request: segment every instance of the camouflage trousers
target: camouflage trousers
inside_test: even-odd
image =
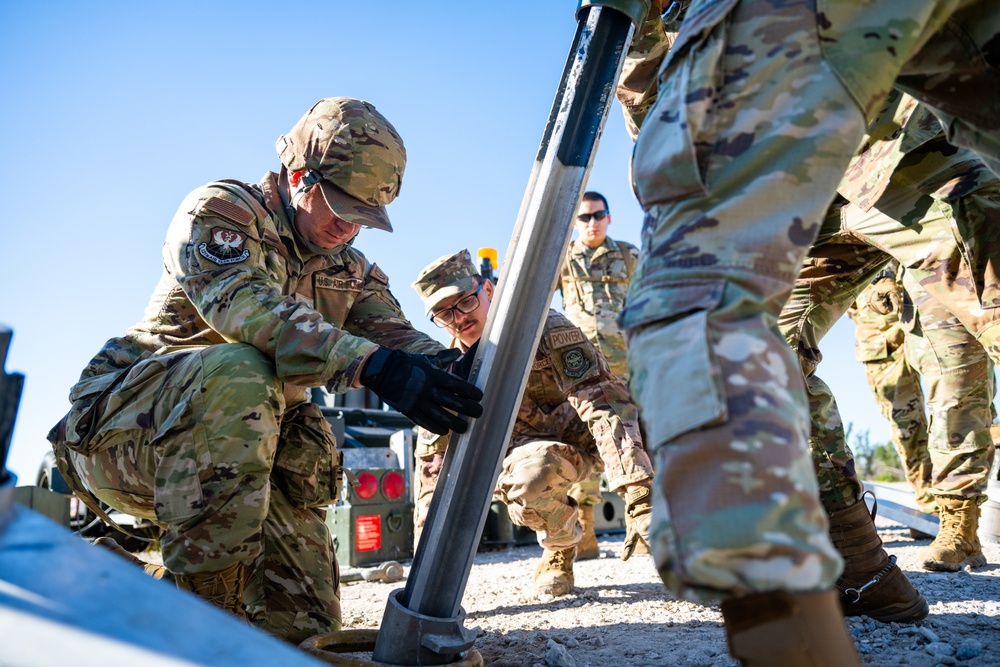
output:
[[[917,190],[904,179],[894,179],[872,209],[865,211],[855,205],[842,203],[831,207],[779,319],[779,327],[799,359],[806,376],[811,414],[810,449],[815,463],[825,507],[834,511],[854,504],[862,492],[835,399],[827,385],[814,373],[822,358],[819,343],[891,256],[905,268],[908,283],[923,288],[934,297],[932,304],[925,299],[924,310],[939,306],[947,310],[933,310],[935,317],[954,317],[977,334],[980,344],[964,348],[961,353],[947,353],[947,341],[938,342],[938,366],[955,367],[948,377],[966,376],[971,357],[979,355],[978,365],[984,362],[982,347],[1000,356],[1000,315],[997,308],[983,307],[973,285],[992,284],[984,268],[975,276],[965,249],[980,239],[978,259],[982,267],[996,266],[987,259],[1000,260],[999,245],[989,242],[993,234],[986,233],[986,222],[1000,219],[1000,184],[986,186],[952,201],[934,197],[933,183]],[[979,237],[967,239],[959,234],[962,229],[984,231]],[[980,427],[972,440],[983,443],[988,436]],[[956,435],[943,432],[934,435],[950,442]],[[935,468],[943,473],[953,467],[943,463]]]
[[[994,366],[982,346],[958,319],[925,292],[916,281],[904,275],[904,286],[914,304],[919,325],[906,338],[906,355],[911,365],[919,370],[927,389],[926,400],[929,412],[929,456],[933,473],[931,490],[934,496],[972,499],[981,504],[987,501],[987,487],[994,456],[991,427],[995,412],[993,402],[995,395]]]
[[[578,520],[577,501],[569,496],[570,486],[588,478],[592,470],[591,458],[576,446],[559,442],[516,437],[504,460],[494,496],[506,504],[512,523],[532,529],[537,533],[539,543],[545,548],[557,550],[575,546],[582,538],[582,529]],[[416,458],[418,486],[414,511],[415,531],[418,535],[424,525],[434,490],[442,468],[445,452],[439,451]]]
[[[935,508],[931,487],[932,481],[932,465],[928,445],[927,421],[923,391],[919,373],[907,360],[905,344],[891,351],[886,359],[864,362],[864,368],[868,384],[879,406],[880,411],[890,425],[892,442],[902,464],[908,482],[914,490],[918,508],[925,512],[933,512]]]
[[[640,131],[633,156],[633,180],[646,214],[640,258],[621,320],[629,336],[630,387],[642,413],[657,472],[651,550],[666,584],[680,595],[701,600],[772,590],[831,590],[843,566],[830,540],[807,445],[809,430],[808,406],[797,359],[774,325],[840,181],[865,132],[866,114],[875,111],[904,65],[908,90],[925,100],[980,86],[994,95],[996,87],[982,85],[995,74],[986,66],[950,71],[957,43],[944,28],[949,17],[969,27],[970,42],[992,37],[1000,12],[987,1],[830,2],[778,3],[766,0],[693,0],[659,78],[659,94]],[[997,155],[1000,123],[995,106],[973,98],[973,104],[952,103],[947,124],[954,141]],[[853,38],[869,32],[868,25],[893,34],[891,50],[882,39]]]
[[[90,455],[71,452],[72,462],[86,486],[99,498],[117,510],[156,521],[163,529],[161,544],[164,564],[171,572],[188,574],[219,571],[237,562],[246,562],[249,571],[244,601],[251,618],[264,630],[295,643],[315,634],[340,629],[339,572],[323,510],[290,501],[316,491],[297,487],[290,469],[309,439],[326,437],[314,415],[291,419],[272,361],[247,344],[226,344],[160,354],[133,366],[119,386],[95,407]],[[294,462],[282,472],[279,468],[287,450]],[[308,488],[309,470],[300,473]],[[330,443],[334,437],[326,424]]]

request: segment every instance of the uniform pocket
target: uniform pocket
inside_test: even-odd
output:
[[[634,189],[644,209],[658,203],[704,193],[708,182],[708,163],[714,141],[703,141],[705,128],[712,122],[714,101],[723,84],[723,61],[726,51],[725,32],[719,29],[738,0],[721,0],[704,3],[697,13],[686,15],[682,29],[659,75],[659,91],[657,101],[646,117],[635,146],[632,165]]]
[[[630,338],[630,387],[641,409],[642,419],[646,428],[646,444],[651,451],[687,432],[706,426],[725,422],[728,415],[721,370],[711,351],[708,332],[706,311],[697,311],[679,320],[664,325],[654,324],[646,327]]]
[[[294,507],[304,508],[321,507],[335,503],[338,499],[343,477],[342,454],[338,452],[335,438],[319,407],[312,403],[304,403],[285,414],[282,424],[280,440],[274,464],[275,480]]]

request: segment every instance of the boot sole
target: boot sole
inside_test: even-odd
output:
[[[980,553],[966,558],[962,561],[957,563],[948,561],[926,560],[922,564],[925,569],[935,571],[957,572],[965,567],[980,567],[986,565],[987,562],[984,554]]]
[[[867,616],[876,621],[885,623],[896,622],[913,623],[926,618],[929,613],[929,606],[924,597],[920,594],[919,597],[909,605],[905,607],[891,606],[880,609],[854,613],[844,615],[853,616]]]

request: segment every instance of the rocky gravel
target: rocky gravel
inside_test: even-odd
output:
[[[638,555],[626,562],[619,561],[622,535],[612,535],[601,538],[602,558],[575,564],[576,592],[565,597],[542,599],[535,594],[532,578],[542,548],[533,545],[477,554],[462,604],[468,615],[466,627],[479,627],[475,648],[489,665],[500,667],[551,667],[728,666],[737,664],[728,654],[719,606],[703,606],[677,600],[664,589],[648,555]],[[906,665],[912,667],[963,666],[975,667],[1000,666],[1000,544],[984,544],[988,565],[951,574],[926,572],[917,563],[917,551],[930,541],[912,541],[907,528],[880,517],[876,522],[886,546],[931,605],[929,617],[917,624],[880,624],[861,616],[846,620],[864,665]],[[344,628],[377,628],[381,622],[388,593],[405,583],[356,582],[342,586]]]

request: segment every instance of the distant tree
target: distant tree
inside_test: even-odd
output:
[[[853,422],[849,422],[845,429],[845,438],[854,453],[858,473],[862,479],[885,482],[894,482],[905,481],[905,474],[897,453],[891,442],[871,443],[869,429],[855,432]]]

